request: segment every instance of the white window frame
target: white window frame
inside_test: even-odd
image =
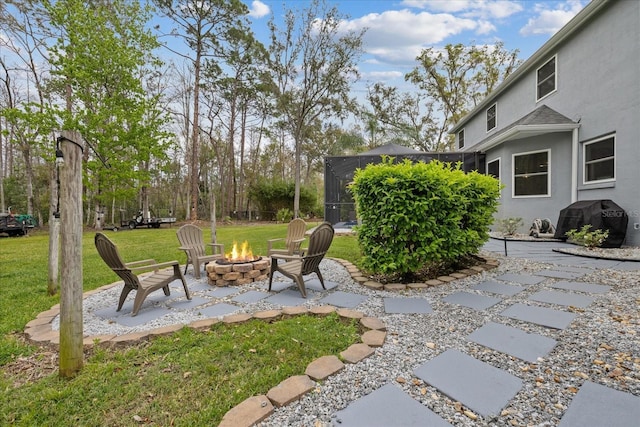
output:
[[[535,93],[536,103],[546,98],[557,91],[557,78],[558,70],[557,66],[558,64],[557,55],[550,58],[542,65],[536,69],[535,79],[536,79]],[[539,71],[553,60],[554,62],[554,71],[552,76],[554,84],[553,90],[547,93],[540,97],[539,96],[539,88],[541,83],[542,83],[539,79]]]
[[[485,117],[486,131],[487,133],[497,128],[498,124],[497,109],[497,103],[495,103],[486,109],[485,113]],[[491,128],[489,128],[489,110],[491,109],[493,108],[495,112],[494,117],[494,126]]]
[[[515,153],[512,154],[511,179],[512,183],[512,198],[530,198],[551,197],[551,149],[545,149],[543,150],[538,150],[525,152]],[[516,187],[515,183],[516,179],[515,169],[516,161],[516,157],[534,154],[542,153],[547,152],[547,194],[525,195],[515,195]]]
[[[465,130],[464,128],[460,130],[457,135],[458,145],[458,149],[461,149],[465,147]],[[460,135],[462,135],[462,145],[460,142]]]
[[[616,180],[617,151],[616,146],[616,134],[612,133],[590,140],[582,142],[582,151],[583,181],[583,185],[587,185],[611,182],[615,182]],[[591,144],[600,142],[608,139],[613,139],[613,178],[602,179],[598,180],[587,180],[587,169],[588,163],[586,157],[586,147]],[[603,159],[599,159],[598,161],[608,160],[608,158]]]
[[[501,165],[502,167],[501,157],[498,157],[486,162],[486,172],[485,170],[486,175],[489,175],[489,164],[496,162],[498,163],[498,175],[497,179],[500,184],[500,188],[502,185],[502,174]],[[500,197],[502,192],[500,189]]]

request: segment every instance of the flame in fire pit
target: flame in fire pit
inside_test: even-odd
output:
[[[250,247],[249,246],[248,241],[244,241],[239,248],[235,240],[233,245],[231,253],[225,254],[226,260],[233,263],[244,262],[248,262],[255,261],[258,257],[254,256]]]

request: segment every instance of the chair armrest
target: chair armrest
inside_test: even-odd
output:
[[[144,265],[130,268],[132,271],[137,270],[147,270],[152,269],[156,271],[167,267],[171,267],[177,265],[179,265],[179,262],[175,260],[171,261],[169,261],[161,263],[156,263],[148,265]]]
[[[207,243],[207,246],[209,246],[212,248],[212,252],[215,256],[215,254],[220,254],[224,255],[224,244],[212,243]]]
[[[150,265],[156,264],[156,261],[153,259],[147,259],[143,260],[137,261],[126,263],[125,262],[125,266],[132,269],[135,268],[139,268]]]
[[[270,256],[272,257],[270,258],[280,259],[288,261],[293,260],[301,260],[302,258],[301,256],[297,255],[276,254],[274,254]]]
[[[267,242],[267,250],[272,249],[272,244],[275,242],[279,241],[283,241],[286,239],[282,238],[275,238],[273,239],[268,239]]]

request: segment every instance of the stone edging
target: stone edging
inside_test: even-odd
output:
[[[497,268],[499,263],[496,259],[490,258],[484,258],[485,262],[467,269],[463,269],[445,276],[440,276],[435,279],[428,280],[424,282],[407,284],[395,283],[385,284],[371,280],[362,274],[358,268],[350,262],[336,258],[330,258],[343,265],[349,273],[355,282],[368,288],[375,290],[398,291],[409,289],[424,289],[450,282],[456,280],[465,278],[486,271]]]

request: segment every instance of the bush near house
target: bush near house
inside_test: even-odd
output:
[[[592,224],[586,224],[579,230],[573,229],[566,232],[566,236],[572,241],[589,249],[593,249],[596,247],[600,247],[609,236],[609,230],[604,230],[598,229],[590,231]]]
[[[432,263],[454,262],[462,257],[476,253],[489,238],[488,230],[497,208],[500,185],[495,178],[474,172],[465,173],[459,164],[453,165],[437,161],[413,163],[408,160],[397,164],[393,164],[393,158],[387,158],[382,162],[356,171],[351,189],[362,225],[357,227],[358,240],[363,254],[360,265],[369,272],[384,274],[400,274],[406,279]]]

